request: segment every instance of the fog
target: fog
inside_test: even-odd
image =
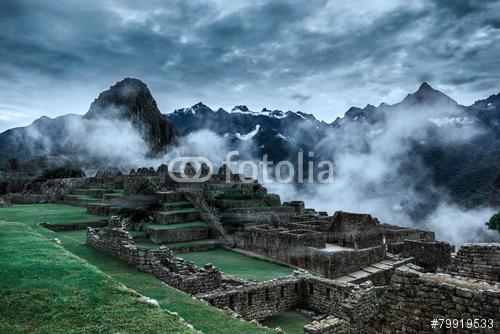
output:
[[[333,129],[316,145],[314,155],[334,162],[334,178],[331,184],[309,184],[299,187],[293,184],[265,183],[269,191],[279,193],[283,200],[303,200],[307,206],[331,214],[338,210],[353,212],[370,213],[384,223],[412,226],[434,230],[439,238],[458,245],[468,242],[490,240],[498,237],[495,233],[487,230],[484,224],[494,212],[489,207],[467,210],[452,203],[445,191],[431,184],[429,172],[412,150],[415,144],[424,145],[429,142],[453,145],[468,141],[481,133],[482,129],[471,121],[458,106],[445,101],[429,106],[414,107],[410,104],[388,107],[380,112],[381,121],[372,124],[364,120],[354,120],[344,124],[339,128]],[[89,175],[95,173],[97,167],[117,167],[124,171],[144,166],[158,166],[180,156],[199,156],[208,158],[217,169],[228,152],[237,149],[240,153],[240,158],[258,161],[260,157],[252,156],[256,146],[252,138],[261,128],[257,127],[252,133],[220,136],[206,128],[181,137],[176,145],[170,146],[166,154],[150,157],[147,144],[138,130],[127,121],[114,119],[87,119],[72,117],[67,120],[66,127],[71,136],[65,139],[65,149],[69,160],[78,155],[77,163],[84,166]],[[51,143],[33,128],[32,136],[50,147]],[[426,213],[416,218],[412,213],[421,206],[428,206]]]

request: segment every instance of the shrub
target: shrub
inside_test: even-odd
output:
[[[499,212],[495,214],[494,214],[486,224],[490,230],[495,230],[500,233],[500,212]]]

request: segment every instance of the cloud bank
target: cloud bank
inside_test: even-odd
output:
[[[229,0],[157,1],[79,1],[3,0],[0,7],[0,131],[16,125],[24,125],[41,115],[53,116],[81,112],[95,95],[112,83],[126,76],[137,77],[149,83],[163,113],[201,101],[227,108],[244,103],[256,111],[265,107],[313,112],[319,118],[330,122],[352,105],[365,103],[394,102],[419,83],[425,80],[456,98],[463,104],[470,104],[475,97],[497,93],[500,73],[500,22],[496,14],[500,10],[498,1],[419,0],[409,4],[394,0],[375,1],[363,0],[347,2],[321,0],[301,1],[264,0],[252,1]]]

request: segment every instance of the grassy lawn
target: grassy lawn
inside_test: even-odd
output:
[[[267,326],[271,328],[281,327],[285,332],[287,334],[303,334],[303,326],[307,324],[312,322],[312,320],[305,316],[297,312],[291,311],[287,311],[272,316],[265,319],[262,323]]]
[[[218,267],[223,272],[229,275],[236,276],[242,278],[260,281],[268,280],[288,275],[292,273],[293,269],[273,263],[250,257],[222,248],[218,248],[201,252],[184,253],[179,256],[193,262],[199,266],[203,267],[207,263],[211,263]]]
[[[82,230],[77,230],[65,231],[57,232],[59,233],[54,237],[59,238],[59,236],[57,235],[61,235],[69,237],[77,240],[83,244],[85,243],[86,239],[86,229]]]
[[[86,208],[67,205],[55,204],[39,204],[37,205],[16,205],[0,209],[0,220],[24,223],[30,225],[43,223],[56,224],[65,224],[85,222],[94,222],[103,220],[105,217],[86,213]]]
[[[66,236],[67,232],[60,232],[58,233],[46,230],[45,234],[49,237],[58,237],[62,242],[64,247],[76,255],[94,265],[106,273],[124,284],[128,287],[144,295],[157,300],[161,307],[170,311],[176,312],[196,329],[208,334],[226,334],[243,333],[247,334],[260,333],[273,333],[270,330],[258,327],[248,322],[237,320],[216,309],[198,301],[186,294],[170,287],[149,274],[141,272],[124,262],[82,244],[80,240],[71,236]]]
[[[149,274],[141,272],[124,262],[84,245],[85,231],[69,231],[57,233],[34,225],[32,229],[44,236],[43,243],[61,248],[48,241],[55,238],[59,239],[64,247],[82,260],[78,260],[78,266],[85,266],[90,267],[99,272],[95,267],[119,282],[134,290],[159,302],[162,309],[176,312],[196,329],[208,334],[259,333],[273,333],[269,329],[261,328],[247,322],[234,319],[222,312],[201,302],[182,292],[168,286]],[[39,329],[44,333],[80,333],[60,327],[59,323],[50,320],[51,314],[58,311],[51,304],[43,303],[44,310],[50,314],[44,318],[44,322],[38,320],[31,312],[44,313],[39,309],[31,309],[30,305],[39,305],[35,296],[28,295],[24,300],[26,310],[25,316],[31,315],[32,321],[31,326],[45,326],[42,324],[51,322],[50,327]],[[40,205],[27,205],[5,208],[0,208],[0,220],[19,221],[28,226],[38,223],[37,214],[29,214],[28,212],[44,213]],[[70,215],[83,209],[79,207],[60,205],[46,208],[54,211],[53,216]],[[60,284],[61,279],[66,273],[53,272],[43,264],[36,267],[41,271],[47,271],[52,285]],[[127,330],[115,328],[93,329],[86,330],[87,333],[99,333],[104,332],[125,333],[146,332],[141,328],[136,330]],[[0,308],[0,333],[13,333],[15,329],[5,327],[9,318],[7,312]],[[135,320],[134,316],[141,318],[144,312],[134,304],[130,304],[126,310],[135,313],[129,317]],[[82,317],[80,308],[68,304],[65,311],[65,318],[70,314]],[[160,333],[183,333],[183,331],[169,330],[166,325],[159,330],[154,331]],[[0,261],[12,262],[12,255],[2,253]],[[56,291],[48,291],[57,300],[67,298]],[[7,248],[11,253],[18,252],[18,246],[11,243]],[[75,279],[73,275],[68,276],[79,282],[89,275],[79,273],[80,277]],[[121,326],[129,322],[118,319],[116,326]],[[25,278],[28,283],[30,277],[38,282],[38,278],[32,275]],[[31,254],[23,254],[28,260],[34,256]],[[94,317],[105,317],[96,311]],[[87,324],[86,318],[78,320],[83,324]],[[139,319],[136,323],[141,327],[143,322]],[[23,273],[16,273],[12,277],[18,277]],[[37,284],[43,287],[45,283],[41,281]],[[96,299],[96,303],[102,303],[102,299]],[[0,272],[3,278],[3,263]],[[7,223],[0,221],[0,227]],[[0,287],[5,279],[1,278]],[[108,318],[111,323],[115,318]],[[60,208],[60,215],[56,214]],[[66,218],[67,223],[72,221]],[[3,240],[0,247],[4,246]],[[20,328],[17,332],[23,332]]]
[[[83,260],[68,252],[62,247],[42,236],[24,224],[1,222],[0,227],[0,309],[0,333],[130,333],[134,332],[149,333],[195,333],[175,316],[157,307],[141,302],[138,294],[126,288],[117,281]]]

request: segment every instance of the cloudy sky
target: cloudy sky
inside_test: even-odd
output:
[[[137,77],[146,82],[164,113],[202,101],[214,108],[245,104],[255,111],[264,107],[309,112],[326,121],[331,121],[352,106],[398,102],[424,80],[464,104],[500,91],[500,1],[448,0],[422,0],[409,2],[397,0],[305,1],[224,0],[150,1],[63,0],[53,1],[1,0],[0,5],[0,131],[15,126],[26,125],[42,115],[55,116],[67,113],[84,113],[98,93],[124,77]]]

